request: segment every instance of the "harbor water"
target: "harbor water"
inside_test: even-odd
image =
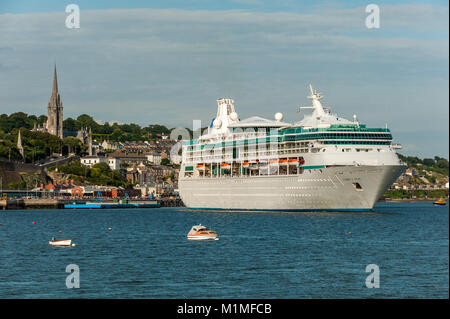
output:
[[[312,213],[199,211],[177,208],[78,210],[22,210],[0,211],[0,298],[449,298],[449,208],[424,203],[378,203],[373,212],[359,213],[316,212]],[[201,223],[218,232],[220,241],[192,242],[185,237],[192,225]],[[69,263],[79,266],[80,288],[66,288],[66,267]],[[379,266],[379,288],[366,288],[366,279],[371,273],[365,270],[370,263]],[[51,247],[48,242],[52,237],[59,239],[72,239],[75,247]]]

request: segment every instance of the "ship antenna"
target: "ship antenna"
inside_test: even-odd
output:
[[[314,91],[311,84],[309,84],[310,92],[312,96],[314,93]]]

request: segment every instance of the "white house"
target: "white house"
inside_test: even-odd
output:
[[[107,163],[111,170],[115,170],[120,169],[120,159],[118,158],[109,158],[101,156],[88,156],[81,158],[81,164],[90,168],[92,168],[95,164],[102,163]]]
[[[81,164],[90,168],[96,164],[100,163],[101,162],[105,162],[103,157],[95,156],[86,156],[82,158],[81,159]]]
[[[108,164],[112,171],[113,170],[119,170],[120,168],[120,158],[110,157],[108,159],[107,157]]]
[[[161,164],[161,160],[162,160],[161,154],[155,152],[151,152],[151,153],[146,154],[147,161],[154,164],[159,165]]]
[[[413,176],[417,176],[417,170],[414,168],[408,168],[405,172],[406,175]]]
[[[111,142],[106,140],[104,140],[101,145],[103,149],[110,149],[114,150],[119,148],[119,144],[115,142]]]

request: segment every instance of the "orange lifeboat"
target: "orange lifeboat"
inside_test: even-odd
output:
[[[286,159],[280,159],[278,162],[281,164],[285,164],[289,161]]]
[[[277,160],[270,160],[269,163],[271,165],[278,164],[279,161]]]
[[[246,161],[242,163],[242,166],[246,168],[249,167],[250,163],[247,161]]]
[[[229,168],[230,166],[230,164],[228,163],[221,163],[220,167],[221,166],[223,168]]]
[[[195,167],[198,168],[205,168],[205,165],[203,164],[199,164]]]
[[[198,225],[194,225],[191,229],[187,235],[187,239],[190,240],[219,240],[218,235],[215,231],[211,230],[204,226],[200,224]]]
[[[290,158],[292,159],[288,159],[288,163],[291,164],[297,164],[298,163],[298,159],[296,158]]]

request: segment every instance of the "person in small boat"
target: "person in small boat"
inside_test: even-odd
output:
[[[55,241],[55,237],[52,237],[52,241],[54,242]]]

